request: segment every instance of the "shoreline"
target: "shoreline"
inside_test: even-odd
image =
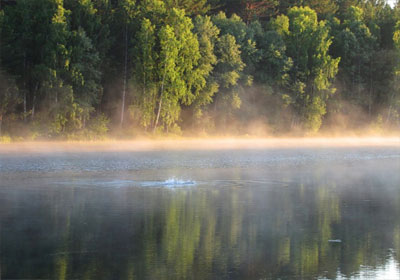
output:
[[[47,153],[59,152],[57,153],[68,152],[74,153],[79,152],[131,152],[167,150],[215,150],[248,149],[301,148],[324,148],[347,147],[400,147],[400,137],[311,137],[309,138],[205,138],[151,139],[121,140],[89,141],[35,141],[0,143],[0,154]]]

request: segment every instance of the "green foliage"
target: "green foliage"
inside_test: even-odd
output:
[[[164,2],[167,8],[171,9],[176,8],[185,10],[186,15],[196,15],[203,14],[207,13],[210,9],[210,5],[209,5],[207,0],[165,0]]]
[[[135,64],[136,68],[135,83],[140,85],[141,89],[135,98],[136,104],[131,108],[131,112],[133,112],[134,116],[140,120],[140,125],[147,129],[151,127],[154,122],[154,116],[157,94],[157,90],[155,81],[156,77],[156,62],[158,58],[158,55],[155,51],[156,38],[155,27],[149,19],[144,18],[141,24],[141,27],[137,37],[136,47],[134,51],[136,58]],[[136,114],[132,110],[137,111]]]
[[[93,140],[96,139],[101,139],[105,138],[106,134],[109,130],[108,126],[110,121],[104,114],[101,114],[92,118],[91,118],[87,126],[86,132],[87,134],[87,138],[89,138]]]
[[[368,110],[369,116],[372,111],[372,100],[377,88],[374,88],[374,85],[378,85],[381,81],[375,79],[374,74],[374,57],[378,55],[377,49],[378,45],[378,35],[379,31],[373,31],[367,26],[363,9],[352,5],[345,14],[343,24],[339,26],[334,39],[333,48],[337,56],[342,57],[341,61],[339,74],[339,78],[348,90],[343,92],[343,96],[351,102]],[[383,79],[381,75],[376,75],[376,77],[380,76],[380,79]],[[389,77],[382,80],[387,80]]]
[[[195,27],[194,31],[198,36],[200,55],[197,70],[204,79],[199,80],[198,84],[195,88],[196,97],[195,99],[197,107],[211,103],[213,95],[217,92],[219,86],[212,75],[214,68],[218,61],[215,51],[216,45],[220,31],[212,22],[210,17],[206,16],[205,17],[197,16],[195,20]]]
[[[393,86],[392,92],[389,96],[388,104],[389,102],[389,108],[387,118],[388,121],[394,121],[395,124],[398,125],[400,124],[400,71],[400,21],[398,21],[395,27],[395,30],[393,36],[393,40],[395,48],[395,55],[396,61],[394,78],[392,82]]]
[[[7,144],[7,143],[11,143],[12,140],[10,136],[6,135],[2,135],[4,136],[0,136],[0,143]]]
[[[346,115],[346,108],[359,108],[360,120],[374,122],[378,115],[382,116],[383,124],[394,127],[400,122],[399,85],[400,14],[398,8],[391,8],[382,1],[246,0],[225,1],[187,0],[116,0],[22,0],[1,6],[0,15],[1,39],[0,46],[0,69],[1,73],[0,102],[1,131],[12,134],[14,124],[30,128],[36,137],[88,137],[87,130],[104,134],[105,128],[122,122],[126,107],[130,113],[123,126],[129,131],[154,131],[180,134],[188,130],[245,133],[252,122],[281,131],[301,128],[314,133],[336,114]],[[103,115],[111,122],[99,130],[88,127]]]
[[[332,42],[329,33],[330,30],[325,21],[318,21],[316,12],[307,7],[293,7],[288,12],[287,19],[280,17],[271,25],[278,29],[275,31],[283,37],[287,47],[286,54],[293,59],[293,65],[288,72],[289,80],[287,85],[291,93],[294,107],[301,122],[307,130],[317,132],[322,123],[322,118],[326,112],[326,102],[335,89],[331,88],[331,83],[338,70],[338,64],[341,58],[333,59],[328,52]]]
[[[238,16],[234,14],[229,18],[222,12],[221,12],[211,18],[213,22],[221,31],[220,32],[221,36],[229,34],[235,37],[235,40],[241,50],[241,58],[247,68],[258,62],[258,55],[256,46],[254,40],[254,32],[255,24],[248,25]]]
[[[5,76],[4,74],[0,72],[0,117],[4,116],[11,112],[14,110],[16,105],[21,102],[18,89],[15,84],[14,80]]]
[[[289,33],[289,19],[285,16],[279,16],[270,22],[270,30],[263,32],[259,32],[256,36],[256,42],[261,51],[261,57],[259,67],[256,72],[256,76],[257,80],[264,83],[268,83],[272,85],[283,86],[288,84],[289,80],[289,71],[293,65],[293,59],[285,54],[287,49],[284,39],[284,35]]]
[[[68,42],[69,48],[69,66],[66,74],[65,81],[72,85],[75,97],[83,108],[84,106],[86,111],[92,110],[94,106],[98,104],[100,100],[102,92],[102,88],[100,82],[101,73],[100,70],[100,58],[98,53],[94,48],[90,39],[81,27],[77,31],[73,31]]]
[[[338,5],[337,0],[305,0],[307,1],[303,1],[305,6],[309,6],[312,9],[320,16],[324,18],[326,18],[330,16],[335,14],[338,10],[339,9]]]
[[[14,112],[16,106],[20,101],[18,88],[16,86],[14,80],[6,77],[4,75],[1,71],[0,74],[0,138],[1,138],[0,142],[6,142],[6,138],[3,137],[3,124],[6,120],[7,115]]]
[[[216,53],[218,58],[218,62],[216,66],[216,78],[221,86],[221,87],[225,88],[229,88],[237,85],[239,79],[242,71],[245,65],[242,61],[240,47],[236,42],[235,37],[229,34],[226,34],[221,36],[219,40],[218,40]]]
[[[153,126],[154,130],[161,123],[166,129],[174,127],[179,118],[182,104],[190,105],[205,85],[205,76],[210,73],[198,67],[200,56],[199,44],[197,36],[192,32],[193,26],[191,19],[186,16],[183,10],[175,9],[162,14],[164,25],[159,27],[152,23],[152,18],[148,19],[144,17],[138,34],[137,47],[135,52],[136,69],[135,74],[135,81],[142,89],[140,94],[137,94],[136,106],[132,107],[140,111],[139,115],[141,119],[140,124],[146,128]]]

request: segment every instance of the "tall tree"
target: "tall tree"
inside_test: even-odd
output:
[[[6,77],[3,72],[0,72],[0,137],[2,137],[3,128],[3,124],[4,120],[9,113],[13,113],[15,109],[15,107],[20,101],[18,89],[12,79]]]
[[[229,34],[224,34],[219,39],[216,46],[217,63],[215,67],[214,75],[220,87],[219,93],[215,96],[214,103],[214,117],[217,123],[220,122],[220,127],[225,129],[229,127],[228,120],[233,116],[233,111],[239,109],[241,105],[241,99],[239,93],[239,81],[242,75],[245,65],[242,60],[241,55],[240,47],[236,42],[235,37]]]
[[[387,121],[393,121],[398,126],[400,123],[400,67],[400,21],[398,21],[395,27],[395,31],[393,35],[393,39],[397,56],[397,64],[395,68],[395,77],[393,81],[393,89],[389,97],[389,106],[387,116]]]
[[[339,76],[340,80],[346,85],[348,90],[344,93],[344,97],[359,105],[367,107],[370,101],[371,92],[372,70],[372,60],[375,49],[377,45],[377,38],[373,35],[368,27],[364,22],[364,16],[362,8],[351,6],[346,15],[343,24],[338,28],[342,29],[337,34],[334,39],[333,51],[342,58]]]
[[[9,69],[12,74],[18,77],[17,81],[19,86],[24,92],[24,104],[27,104],[27,98],[31,106],[31,115],[33,120],[35,114],[35,110],[42,100],[51,96],[56,100],[57,94],[57,88],[62,86],[58,70],[65,70],[68,66],[68,51],[66,46],[68,35],[66,16],[66,12],[60,0],[48,0],[30,1],[22,0],[11,6],[7,6],[5,12],[3,35],[3,61],[5,67]],[[54,90],[44,92],[42,88],[49,88]]]
[[[149,19],[143,19],[141,26],[141,30],[139,33],[139,47],[141,51],[136,52],[137,71],[136,74],[139,78],[134,79],[137,81],[142,81],[141,86],[145,93],[140,98],[139,103],[144,104],[152,99],[155,103],[154,110],[154,117],[150,117],[153,105],[143,105],[147,108],[142,115],[142,124],[148,126],[150,120],[153,120],[153,130],[157,129],[161,123],[166,130],[177,127],[176,123],[180,116],[181,104],[191,105],[196,96],[195,91],[205,85],[203,74],[198,68],[198,62],[200,58],[199,45],[196,35],[192,33],[193,25],[191,19],[186,16],[184,10],[175,9],[163,11],[163,6],[158,6],[159,10],[155,14],[148,10],[144,14],[152,17]],[[163,22],[162,26],[157,26],[152,22]],[[154,95],[154,89],[156,90],[156,94]]]
[[[284,34],[284,38],[287,46],[286,54],[293,59],[293,66],[289,72],[290,78],[290,89],[292,93],[292,102],[300,121],[306,129],[316,132],[322,124],[322,118],[326,112],[326,101],[335,90],[331,86],[332,81],[338,70],[338,64],[341,58],[333,59],[328,52],[332,42],[329,33],[329,29],[325,21],[318,21],[316,12],[308,7],[293,7],[288,12],[288,19],[283,15],[277,18],[277,22],[287,22],[290,24],[277,24],[278,28],[277,32]],[[296,118],[293,118],[293,125],[297,124]]]
[[[130,31],[129,27],[131,24],[136,13],[136,5],[135,0],[123,0],[120,4],[121,13],[124,22],[123,43],[124,41],[123,53],[124,51],[123,60],[124,58],[123,67],[123,82],[121,102],[120,126],[122,127],[124,120],[125,111],[126,103],[127,85],[128,75],[128,66],[129,60],[128,56],[129,42],[128,35]]]
[[[135,57],[135,73],[133,78],[135,82],[141,89],[137,93],[133,104],[130,109],[134,114],[134,118],[138,118],[139,124],[145,128],[145,130],[151,127],[154,122],[155,103],[157,94],[157,87],[155,83],[157,54],[155,49],[156,39],[156,28],[149,19],[145,18],[142,21],[140,30],[137,36],[137,40],[135,43],[135,47],[133,50]]]
[[[219,88],[219,85],[214,76],[214,69],[218,61],[215,51],[220,31],[212,22],[210,16],[196,16],[194,23],[194,30],[198,37],[200,52],[200,57],[197,69],[200,73],[200,76],[205,78],[199,82],[195,89],[195,98],[193,103],[192,114],[190,119],[191,123],[191,127],[198,125],[204,125],[204,106],[213,102],[213,97],[217,92]]]

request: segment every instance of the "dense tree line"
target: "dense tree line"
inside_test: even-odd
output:
[[[1,55],[0,60],[0,133],[18,137],[53,137],[94,138],[105,134],[109,129],[127,136],[143,133],[165,133],[248,134],[266,132],[275,134],[316,132],[320,130],[336,129],[387,128],[398,130],[400,121],[400,7],[392,7],[382,0],[228,0],[7,0],[2,0],[0,6]]]

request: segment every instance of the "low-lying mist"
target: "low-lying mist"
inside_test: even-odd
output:
[[[263,149],[286,148],[292,149],[301,148],[360,147],[372,147],[377,146],[396,147],[400,147],[400,137],[349,137],[345,138],[341,137],[332,137],[330,138],[204,138],[170,139],[140,139],[132,141],[75,141],[69,142],[58,141],[48,142],[24,142],[4,144],[0,144],[0,154],[48,153],[57,152],[106,152],[168,150],[218,150],[241,149]]]

